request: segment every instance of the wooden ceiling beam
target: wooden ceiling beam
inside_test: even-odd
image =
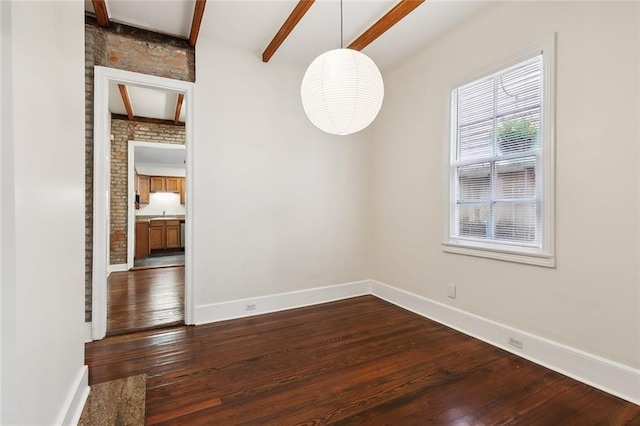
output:
[[[196,0],[192,22],[189,40],[189,44],[191,47],[195,47],[199,32],[202,21],[205,8],[206,4],[206,0]]]
[[[128,91],[127,86],[123,84],[118,84],[118,86],[127,114],[129,120],[133,120],[134,116],[133,110],[131,102]]]
[[[147,123],[161,124],[165,125],[185,127],[185,122],[174,123],[174,120],[163,119],[153,118],[148,117],[134,116],[130,121],[127,115],[112,113],[111,115],[112,119],[122,120],[129,121]]]
[[[104,27],[109,27],[109,18],[107,9],[106,4],[106,0],[92,0],[92,2],[98,25]]]
[[[174,118],[174,123],[177,125],[179,121],[181,111],[183,103],[184,98],[184,94],[180,93],[178,96],[176,106]]]
[[[426,0],[402,0],[374,24],[349,45],[348,48],[360,51],[363,49],[406,16]]]
[[[300,0],[274,37],[263,53],[262,58],[263,62],[268,62],[273,55],[288,36],[313,4],[315,0]]]

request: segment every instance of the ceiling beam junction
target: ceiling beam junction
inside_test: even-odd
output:
[[[426,0],[402,0],[374,24],[349,45],[348,48],[360,51],[370,44],[411,12]]]
[[[288,36],[313,4],[315,0],[300,0],[274,37],[263,53],[262,58],[263,62],[268,62],[273,55]]]

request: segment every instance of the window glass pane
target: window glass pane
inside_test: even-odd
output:
[[[493,154],[493,119],[488,120],[460,127],[459,132],[459,139],[458,160],[463,161],[491,157]]]
[[[524,113],[509,115],[499,118],[497,124],[497,141],[499,154],[506,155],[517,153],[521,153],[535,149],[539,146],[540,120],[540,110],[537,109]]]
[[[542,73],[542,60],[541,56],[525,62],[518,66],[497,75],[497,109],[496,114],[499,116],[517,111],[521,111],[534,108],[539,108],[541,103]]]
[[[528,157],[520,159],[496,161],[496,199],[512,199],[535,198],[536,194],[536,157]]]
[[[458,183],[459,201],[490,200],[491,181],[490,168],[490,163],[481,163],[468,166],[464,166],[458,167],[457,173],[458,177]]]
[[[494,206],[495,239],[509,241],[537,242],[537,207],[535,202],[524,203],[496,202]]]
[[[492,118],[494,113],[494,78],[489,78],[478,81],[458,89],[458,116],[457,118],[459,126],[464,126],[479,121],[483,121]]]
[[[457,205],[457,215],[458,219],[459,235],[463,236],[481,238],[487,238],[489,235],[489,231],[490,203],[474,203],[472,204],[461,204]]]

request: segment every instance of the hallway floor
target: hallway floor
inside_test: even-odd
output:
[[[111,273],[108,280],[107,317],[107,336],[129,333],[137,331],[180,324],[184,324],[184,266],[178,266]]]

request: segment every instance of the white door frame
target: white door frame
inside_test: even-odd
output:
[[[184,93],[187,117],[185,121],[186,169],[186,185],[188,194],[193,194],[194,123],[195,87],[193,83],[99,66],[94,66],[94,177],[93,212],[93,257],[92,280],[92,339],[96,340],[104,338],[106,334],[107,310],[107,279],[109,262],[110,226],[109,202],[110,184],[110,116],[108,107],[109,93],[109,84],[113,82],[176,91]],[[193,288],[192,271],[193,223],[194,201],[192,195],[186,199],[185,209],[188,219],[186,223],[185,268],[185,324],[193,324]]]
[[[134,265],[135,239],[135,213],[134,200],[132,196],[134,193],[134,181],[135,177],[134,173],[135,161],[135,157],[134,153],[136,147],[146,147],[156,149],[162,149],[185,150],[187,145],[162,143],[128,140],[128,187],[127,192],[128,196],[127,200],[128,222],[127,255],[127,269],[131,269]],[[187,218],[185,222],[190,219]]]

